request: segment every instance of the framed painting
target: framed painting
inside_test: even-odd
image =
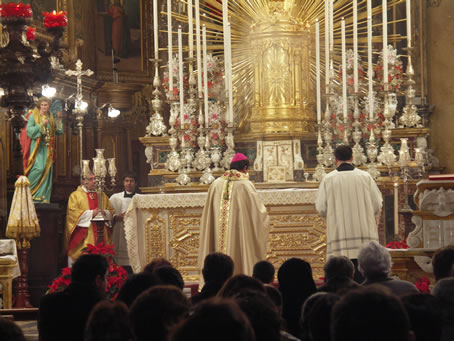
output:
[[[148,29],[145,24],[144,6],[151,6],[144,4],[148,1],[142,0],[96,0],[96,49],[97,69],[100,71],[112,70],[114,61],[119,73],[141,73],[146,69],[147,51],[144,32]]]

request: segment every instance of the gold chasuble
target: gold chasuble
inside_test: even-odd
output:
[[[241,274],[252,275],[253,266],[260,260],[264,260],[266,256],[269,232],[269,217],[265,207],[258,197],[255,187],[249,180],[249,175],[233,170],[225,171],[224,175],[214,181],[208,190],[207,199],[202,215],[201,222],[199,252],[198,264],[201,270],[205,257],[211,252],[221,252],[227,254],[234,260],[234,274]]]
[[[78,258],[83,248],[87,247],[88,243],[94,245],[102,242],[105,244],[112,244],[111,236],[112,234],[112,229],[106,223],[94,223],[90,222],[83,224],[85,226],[80,226],[81,219],[86,211],[89,211],[99,207],[96,192],[86,192],[82,186],[79,186],[76,191],[72,192],[68,202],[66,222],[66,229],[68,244],[68,255],[74,260]],[[112,215],[114,211],[106,194],[103,193],[102,208],[109,211]],[[96,224],[103,224],[103,232],[104,240],[97,240]]]

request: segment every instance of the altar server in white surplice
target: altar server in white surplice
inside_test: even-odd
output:
[[[205,258],[209,253],[220,252],[228,255],[234,260],[234,274],[240,274],[252,275],[254,263],[266,258],[269,230],[269,217],[265,207],[259,198],[255,188],[250,180],[247,171],[250,162],[244,154],[237,153],[232,160],[229,170],[213,182],[208,191],[206,203],[203,210],[201,221],[199,253],[198,263],[201,270]]]
[[[324,177],[320,184],[316,200],[316,208],[320,215],[326,218],[327,228],[327,256],[345,256],[356,262],[361,246],[371,241],[378,241],[378,234],[376,222],[376,216],[380,213],[382,206],[382,195],[370,173],[355,168],[352,164],[352,150],[350,146],[343,145],[336,148],[335,153],[337,169],[331,172]]]
[[[126,267],[127,271],[130,265],[124,227],[124,215],[136,191],[136,174],[132,172],[126,173],[123,179],[124,191],[114,194],[110,197],[110,201],[115,211],[114,218],[114,224],[112,240],[116,255],[115,259],[119,265]]]

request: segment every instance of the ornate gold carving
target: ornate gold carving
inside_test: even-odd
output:
[[[198,213],[188,213],[189,210],[173,210],[169,212],[169,229],[170,239],[168,244],[171,263],[179,269],[185,281],[198,281],[199,277],[199,271],[197,262],[198,258],[199,239],[199,235],[201,211]]]
[[[250,36],[250,46],[252,50],[254,70],[254,81],[255,85],[253,98],[255,102],[250,115],[244,115],[240,125],[241,129],[248,126],[251,133],[262,133],[266,134],[280,132],[284,133],[297,134],[308,132],[313,130],[314,115],[312,111],[313,96],[310,84],[310,69],[302,65],[310,65],[310,57],[311,35],[308,29],[300,20],[290,17],[284,4],[277,2],[270,2],[270,12],[269,16],[260,20],[251,26]]]
[[[270,234],[270,240],[269,251],[267,257],[277,268],[287,259],[291,257],[299,257],[311,263],[314,278],[318,278],[323,276],[323,266],[325,262],[326,248],[326,242],[325,225],[324,220],[312,211],[297,212],[288,210],[289,211],[282,211],[270,212],[270,216],[272,227]]]
[[[163,257],[167,257],[166,246],[166,238],[165,234],[166,228],[166,222],[163,218],[159,217],[159,209],[152,209],[150,218],[146,220],[145,227],[145,239],[146,255],[149,260],[156,258]]]

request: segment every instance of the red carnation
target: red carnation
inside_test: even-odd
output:
[[[35,36],[36,28],[32,27],[28,27],[26,32],[26,36],[27,40],[34,40],[35,38]]]

